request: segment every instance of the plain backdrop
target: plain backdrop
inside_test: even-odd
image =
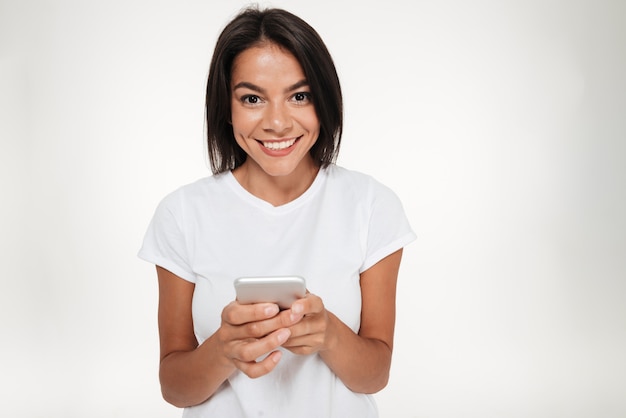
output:
[[[374,1],[286,0],[260,4],[283,7],[303,17],[319,31],[336,61],[345,95],[345,132],[340,164],[372,175],[398,192],[419,239],[406,248],[399,281],[398,314],[392,376],[388,387],[376,395],[382,417],[457,418],[593,417],[618,418],[626,414],[626,1],[550,1]],[[162,401],[158,385],[157,288],[154,268],[135,256],[158,201],[173,188],[210,174],[204,154],[203,90],[216,35],[246,2],[117,0],[0,0],[0,327],[0,413],[1,417],[179,417],[182,412]]]

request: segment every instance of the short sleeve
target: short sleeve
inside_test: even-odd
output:
[[[371,199],[371,209],[368,226],[366,241],[366,251],[364,261],[360,269],[361,274],[362,273],[387,256],[404,247],[416,239],[416,235],[413,231],[410,225],[401,202],[395,193],[387,187],[374,181]]]
[[[189,252],[186,243],[183,225],[183,209],[179,193],[174,192],[163,199],[158,206],[145,234],[142,246],[138,254],[139,258],[159,266],[190,282],[196,282],[195,275],[190,267]]]

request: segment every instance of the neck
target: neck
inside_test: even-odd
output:
[[[287,175],[277,176],[270,175],[248,158],[242,165],[233,171],[233,175],[243,188],[253,195],[275,206],[280,206],[288,203],[296,199],[304,193],[311,185],[315,179],[320,167],[311,160],[307,161],[303,160],[294,171]]]

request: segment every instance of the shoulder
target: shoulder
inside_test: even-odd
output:
[[[181,186],[168,193],[161,201],[159,205],[162,208],[167,208],[171,210],[179,210],[185,207],[192,206],[201,205],[212,197],[218,194],[224,189],[226,174],[219,174],[201,178],[195,181]]]
[[[374,199],[385,196],[395,196],[395,193],[388,187],[370,175],[358,171],[352,170],[336,165],[332,164],[325,169],[330,187],[335,187],[348,195],[356,195],[370,199]]]

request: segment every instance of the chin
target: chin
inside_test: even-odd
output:
[[[296,167],[290,166],[261,166],[261,167],[266,174],[272,177],[286,177],[292,174],[296,171]]]
[[[306,155],[301,158],[297,158],[297,155],[292,155],[287,157],[267,158],[267,157],[256,160],[256,164],[260,167],[263,172],[272,177],[287,177],[297,173],[306,172],[306,167],[309,167],[313,162],[308,159]]]

